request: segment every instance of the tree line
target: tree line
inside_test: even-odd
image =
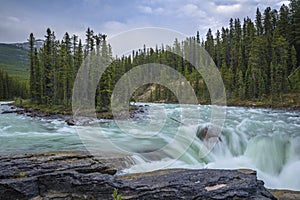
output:
[[[30,98],[33,103],[50,105],[62,105],[69,106],[71,105],[72,91],[75,78],[79,68],[83,62],[84,59],[93,51],[97,49],[99,51],[109,51],[110,49],[105,41],[106,35],[100,34],[94,34],[93,30],[87,28],[85,45],[83,46],[82,41],[76,35],[70,36],[67,32],[61,41],[57,40],[54,32],[49,27],[46,32],[44,44],[41,49],[37,49],[34,45],[35,37],[31,32],[29,39],[30,50],[29,54],[30,60]]]
[[[248,17],[243,19],[242,23],[240,19],[230,19],[228,28],[222,28],[220,32],[218,29],[214,37],[210,28],[208,31],[205,40],[201,44],[209,53],[213,58],[217,66],[220,68],[227,91],[227,95],[231,98],[237,98],[243,100],[263,100],[268,99],[275,100],[282,100],[284,94],[297,92],[300,88],[299,79],[299,75],[296,71],[300,63],[300,2],[296,0],[291,0],[290,6],[282,5],[279,11],[268,7],[262,12],[257,8],[255,21],[254,22]],[[200,42],[199,38],[199,34],[196,35],[197,41]]]
[[[262,13],[257,7],[255,21],[253,21],[248,17],[243,19],[243,23],[239,18],[229,20],[229,27],[222,27],[221,31],[217,29],[215,36],[209,28],[205,40],[200,38],[199,32],[194,36],[180,43],[175,39],[173,47],[165,47],[169,50],[185,57],[194,55],[188,55],[191,50],[195,49],[195,43],[200,44],[210,55],[219,69],[226,89],[226,94],[228,102],[239,103],[245,101],[260,101],[272,104],[285,101],[292,103],[299,101],[300,81],[300,72],[299,68],[300,60],[300,1],[291,0],[289,7],[283,4],[278,11],[267,7]],[[133,56],[134,60],[133,63],[142,63],[153,62],[162,63],[171,66],[188,78],[189,82],[193,87],[200,102],[210,103],[210,95],[204,80],[190,63],[183,59],[164,51],[163,47],[158,50],[149,49],[149,51],[139,51],[137,55]],[[151,90],[149,101],[156,101],[165,100],[177,102],[175,96],[167,89],[158,85],[154,85],[155,90]],[[142,93],[147,88],[142,88],[138,93]]]
[[[243,19],[242,23],[240,19],[230,19],[228,27],[224,27],[214,35],[209,28],[205,40],[201,39],[199,33],[181,42],[176,39],[173,45],[150,48],[144,47],[138,50],[134,50],[130,56],[113,57],[111,46],[106,43],[106,34],[95,34],[93,30],[87,29],[85,42],[82,42],[76,35],[70,36],[67,32],[61,41],[57,40],[53,31],[48,28],[46,32],[44,46],[38,50],[34,45],[35,36],[31,33],[29,38],[30,48],[30,88],[30,98],[33,103],[42,104],[71,106],[72,100],[72,90],[78,69],[90,55],[100,55],[110,64],[102,76],[96,88],[95,97],[95,104],[98,111],[105,111],[110,110],[110,98],[115,85],[120,78],[128,71],[139,65],[150,63],[158,63],[168,65],[184,75],[193,87],[200,102],[209,102],[210,96],[203,77],[198,72],[184,57],[190,56],[191,50],[200,44],[210,54],[220,71],[225,85],[227,97],[230,101],[237,100],[244,101],[248,100],[255,101],[283,101],[286,94],[298,94],[300,90],[298,67],[300,62],[300,8],[299,1],[291,0],[290,6],[282,5],[279,11],[267,7],[262,14],[257,8],[255,22],[248,17]],[[173,93],[164,87],[156,84],[150,84],[137,89],[133,96],[137,97],[149,90],[148,101],[155,101],[164,100],[168,102],[176,102],[177,100]],[[86,81],[94,81],[89,79]]]
[[[0,100],[11,100],[17,97],[26,98],[28,98],[28,89],[27,85],[25,81],[20,81],[16,78],[9,76],[9,74],[5,71],[2,69],[0,69]]]

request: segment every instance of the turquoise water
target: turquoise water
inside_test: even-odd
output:
[[[132,156],[137,164],[122,172],[126,173],[152,171],[156,169],[177,167],[184,168],[220,168],[224,169],[249,168],[257,170],[259,179],[262,179],[267,187],[300,190],[300,132],[300,112],[254,108],[234,107],[227,107],[224,126],[221,133],[222,143],[215,138],[210,139],[204,142],[194,136],[199,125],[203,127],[210,124],[213,106],[193,105],[161,104],[149,104],[137,120],[117,121],[111,121],[95,120],[91,121],[90,126],[67,126],[63,120],[50,120],[35,118],[14,114],[0,114],[0,154],[7,154],[37,152],[72,150],[88,150],[92,152],[109,152],[113,151],[126,153]],[[7,109],[7,105],[0,105],[0,112]]]

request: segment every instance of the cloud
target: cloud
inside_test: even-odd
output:
[[[200,10],[198,6],[194,4],[187,4],[183,6],[182,11],[186,16],[191,17],[198,17],[202,18],[206,17],[206,13],[204,11]]]
[[[161,7],[153,8],[149,6],[145,6],[142,5],[138,6],[138,9],[140,13],[147,14],[159,15],[164,14],[165,10],[166,11],[165,9]]]
[[[128,27],[126,23],[124,23],[117,21],[107,21],[109,22],[105,22],[102,27],[106,30],[109,30],[109,32],[121,32],[127,29]]]
[[[6,18],[9,20],[9,21],[17,23],[20,22],[20,19],[16,17],[12,16],[10,16]]]
[[[239,4],[235,4],[231,5],[220,5],[216,7],[216,11],[220,13],[232,14],[237,12],[241,11],[242,6]]]
[[[151,7],[147,6],[140,6],[138,7],[140,11],[140,12],[148,14],[151,14],[153,11]]]
[[[76,3],[70,0],[61,1],[55,0],[47,2],[43,1],[31,0],[25,1],[11,0],[2,4],[0,8],[0,42],[10,42],[26,40],[31,31],[35,34],[37,38],[43,38],[45,34],[45,30],[49,27],[54,30],[58,39],[62,39],[63,34],[67,31],[71,34],[77,33],[84,38],[85,32],[88,26],[96,32],[106,33],[109,36],[134,28],[149,27],[160,27],[173,29],[188,35],[195,35],[196,31],[200,31],[201,36],[205,37],[206,32],[210,27],[214,33],[223,26],[227,27],[230,18],[238,18],[242,19],[248,16],[254,20],[256,8],[259,7],[262,11],[268,6],[278,9],[283,3],[288,4],[287,0],[270,0],[266,1],[254,0],[213,0],[209,1],[203,0],[143,0],[121,1],[112,0],[108,1],[96,0],[77,0]]]
[[[166,10],[160,7],[156,8],[154,11],[154,13],[159,14],[163,14],[165,11]]]
[[[290,1],[282,1],[276,4],[278,6],[282,6],[283,4],[287,6],[290,4]]]

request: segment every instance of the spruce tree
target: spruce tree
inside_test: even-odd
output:
[[[291,32],[291,40],[297,52],[297,66],[300,66],[300,1],[298,0],[290,0],[291,19],[292,22],[291,27],[292,25]]]
[[[35,85],[34,85],[36,81],[34,80],[37,78],[35,72],[35,58],[34,45],[35,39],[33,35],[33,33],[31,33],[28,42],[29,40],[29,50],[30,68],[30,97],[31,101],[33,101],[37,98],[36,97]]]

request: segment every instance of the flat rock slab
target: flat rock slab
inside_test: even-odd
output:
[[[128,199],[233,199],[276,199],[269,191],[264,188],[262,181],[257,180],[255,171],[249,170],[225,170],[203,169],[198,170],[184,169],[174,169],[162,170],[145,173],[133,174],[129,174],[121,176],[115,175],[117,170],[133,164],[129,157],[125,155],[114,155],[116,154],[94,156],[81,152],[63,152],[59,153],[50,153],[0,156],[0,199],[90,199],[112,199],[112,195],[115,188],[117,189],[123,200]]]
[[[277,189],[279,190],[273,189],[269,189],[270,192],[279,200],[299,200],[300,198],[300,191],[283,190]]]

